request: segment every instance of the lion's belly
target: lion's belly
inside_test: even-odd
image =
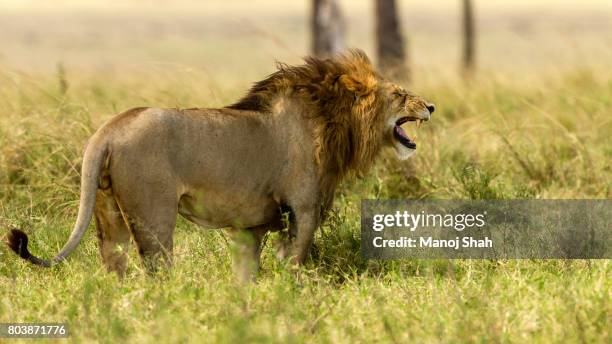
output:
[[[206,228],[221,228],[233,226],[233,227],[246,228],[264,224],[272,222],[278,214],[278,204],[271,198],[238,196],[233,199],[228,199],[220,195],[201,193],[203,194],[196,197],[189,195],[183,196],[180,201],[178,210],[180,214],[190,221]]]

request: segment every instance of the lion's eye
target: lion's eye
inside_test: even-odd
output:
[[[401,107],[405,106],[407,99],[407,98],[406,94],[397,94],[396,99],[397,102],[400,107]]]
[[[405,101],[406,95],[404,92],[398,91],[394,91],[392,95],[400,101]]]

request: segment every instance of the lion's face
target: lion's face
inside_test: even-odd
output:
[[[405,90],[399,86],[388,82],[383,89],[388,100],[388,105],[386,113],[387,119],[387,124],[385,128],[385,132],[386,142],[394,148],[399,159],[404,160],[410,157],[416,150],[415,137],[410,138],[402,127],[403,124],[409,122],[415,122],[417,130],[422,121],[428,121],[435,110],[435,106],[422,98]]]

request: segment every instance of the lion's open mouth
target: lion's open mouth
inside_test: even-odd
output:
[[[417,130],[420,127],[421,119],[410,117],[402,117],[396,121],[394,129],[394,137],[404,146],[410,149],[416,149],[416,145],[415,141],[416,137],[415,135],[412,139],[409,137],[401,126],[403,124],[409,121],[415,121]]]

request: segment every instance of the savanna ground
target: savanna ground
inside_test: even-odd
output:
[[[175,268],[157,279],[146,277],[133,251],[126,280],[122,281],[105,272],[101,265],[93,227],[66,264],[46,270],[28,265],[0,245],[0,322],[68,322],[74,341],[128,342],[370,342],[610,342],[612,265],[609,260],[510,260],[502,261],[452,260],[363,261],[359,252],[359,205],[362,198],[443,198],[482,199],[505,198],[610,198],[612,143],[612,8],[607,1],[540,1],[478,1],[478,75],[468,83],[458,79],[458,2],[447,0],[428,5],[426,1],[402,1],[402,12],[414,73],[411,89],[438,104],[433,120],[420,130],[418,155],[401,164],[388,153],[365,178],[344,182],[332,214],[317,236],[311,259],[297,275],[274,258],[274,235],[268,238],[258,283],[240,287],[232,278],[229,240],[223,231],[204,231],[181,219],[175,237]],[[123,3],[68,6],[71,2],[52,3],[3,1],[0,21],[0,238],[9,226],[21,227],[31,235],[31,251],[51,258],[65,242],[76,216],[81,152],[88,137],[114,113],[140,105],[175,107],[222,106],[238,98],[251,83],[273,71],[274,59],[296,64],[307,51],[307,3],[273,1],[256,6],[236,1],[166,4],[148,2],[141,8]],[[370,1],[344,1],[349,27],[349,45],[372,51]]]

